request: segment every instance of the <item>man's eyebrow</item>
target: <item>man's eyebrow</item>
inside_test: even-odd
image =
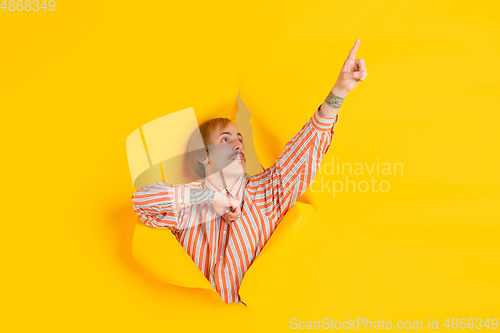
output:
[[[229,132],[223,132],[218,135],[220,136],[224,134],[227,134],[231,136],[231,133]],[[241,134],[239,133],[237,133],[237,135],[243,138]]]

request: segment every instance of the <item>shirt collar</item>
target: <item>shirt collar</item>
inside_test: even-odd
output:
[[[241,191],[245,186],[247,182],[245,181],[248,175],[249,174],[245,174],[244,176],[238,178],[238,180],[227,188],[227,190],[231,195],[234,198],[240,199],[239,194]],[[203,187],[206,189],[214,190],[218,192],[225,193],[224,188],[219,186],[212,183],[211,183],[207,178],[203,184]]]

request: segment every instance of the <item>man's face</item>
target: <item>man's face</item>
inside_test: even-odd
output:
[[[246,161],[243,142],[243,139],[236,126],[229,124],[224,128],[220,128],[211,133],[211,141],[212,145],[209,146],[209,162],[211,169],[211,173],[214,173],[223,170],[223,175],[242,176],[246,174]]]

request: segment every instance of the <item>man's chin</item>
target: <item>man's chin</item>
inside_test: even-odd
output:
[[[246,169],[245,162],[241,163],[241,161],[237,161],[235,160],[229,165],[221,170],[222,171],[224,175],[229,175],[240,176],[241,173],[241,176],[245,175],[246,171]]]
[[[232,168],[231,168],[230,172],[234,174],[238,174],[244,175],[246,172],[246,168],[244,164],[239,163],[239,165],[237,165]]]

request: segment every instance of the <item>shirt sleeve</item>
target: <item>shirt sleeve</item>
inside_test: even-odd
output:
[[[179,225],[183,218],[186,209],[191,205],[190,198],[191,188],[183,185],[175,186],[171,184],[163,182],[156,183],[144,186],[137,191],[132,197],[133,205],[133,209],[140,219],[146,226],[158,228],[163,228],[167,227],[175,232],[179,231]]]
[[[294,137],[287,142],[283,151],[273,165],[262,172],[250,178],[247,186],[255,193],[259,204],[272,219],[276,226],[286,213],[311,184],[321,163],[323,157],[327,152],[330,146],[334,132],[334,127],[338,120],[338,113],[335,118],[323,118],[319,113],[320,106],[316,110],[314,114]]]

